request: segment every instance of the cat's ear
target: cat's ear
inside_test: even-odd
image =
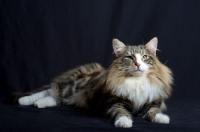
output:
[[[158,41],[157,37],[155,37],[149,41],[145,46],[147,50],[149,50],[152,54],[156,56],[156,53]]]
[[[117,39],[113,39],[112,43],[114,52],[117,58],[122,52],[123,52],[126,46],[124,45],[126,44],[124,44],[120,41]]]

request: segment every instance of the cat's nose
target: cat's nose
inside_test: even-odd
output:
[[[141,64],[139,63],[134,64],[139,68]]]

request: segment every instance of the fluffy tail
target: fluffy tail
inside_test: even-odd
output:
[[[22,97],[24,96],[28,96],[45,90],[49,89],[53,87],[58,87],[60,83],[61,84],[65,83],[68,84],[73,81],[78,81],[76,80],[81,79],[85,76],[92,78],[95,74],[97,74],[103,70],[105,69],[99,64],[97,63],[92,63],[84,65],[83,65],[76,68],[68,71],[53,79],[51,84],[45,85],[38,89],[34,91],[26,93],[14,93],[8,101],[11,104],[18,104],[18,100]],[[84,85],[84,83],[79,84],[82,85]],[[57,86],[54,86],[55,85]]]
[[[18,104],[19,97],[20,99],[21,97],[31,95],[27,93],[23,93],[15,92],[17,93],[13,93],[6,101],[7,104],[11,104],[14,105]]]
[[[36,93],[49,89],[51,86],[49,85],[46,85],[42,86],[42,87],[30,92],[22,93],[24,92],[14,92],[11,96],[11,97],[6,100],[6,103],[14,105],[19,104],[18,101],[21,97],[28,96],[33,94]]]

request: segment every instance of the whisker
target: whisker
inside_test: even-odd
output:
[[[169,61],[167,59],[164,64],[165,64]]]

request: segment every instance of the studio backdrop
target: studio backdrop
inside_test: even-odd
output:
[[[36,89],[42,85],[49,83],[52,78],[67,70],[74,68],[80,65],[94,62],[98,62],[107,69],[113,60],[112,38],[116,38],[128,45],[135,45],[144,44],[154,37],[158,37],[158,48],[157,55],[160,61],[167,65],[173,72],[175,82],[173,86],[173,93],[167,104],[169,104],[169,111],[175,110],[177,113],[182,111],[181,115],[175,115],[173,122],[176,124],[188,124],[184,121],[179,119],[189,120],[189,122],[195,126],[200,121],[194,120],[190,117],[182,117],[190,113],[188,109],[192,108],[191,112],[200,113],[198,109],[194,109],[199,107],[198,102],[200,98],[200,54],[200,1],[178,0],[169,0],[165,1],[157,0],[58,0],[60,1],[52,0],[0,0],[0,93],[0,101],[3,102],[14,92],[25,92]]]

